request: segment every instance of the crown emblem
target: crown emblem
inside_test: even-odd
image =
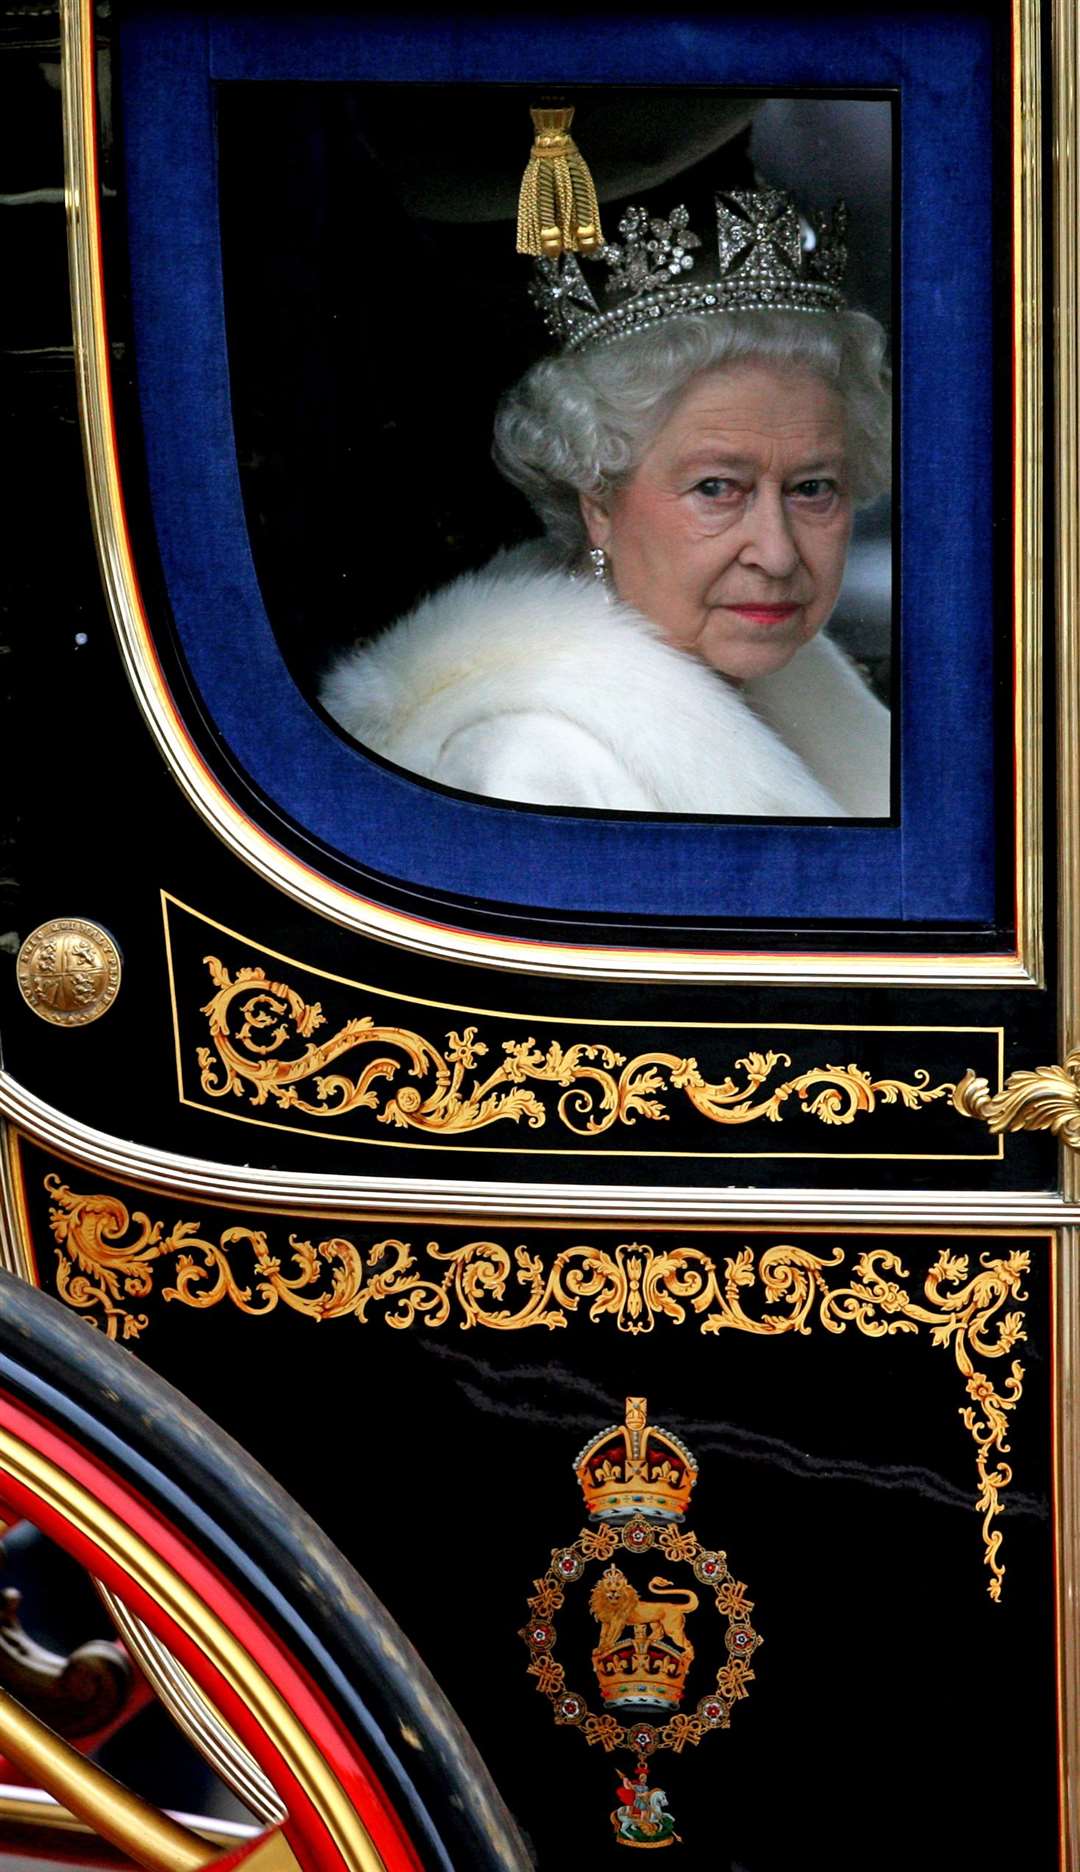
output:
[[[624,1424],[611,1426],[593,1439],[578,1456],[574,1465],[590,1519],[616,1522],[640,1517],[648,1521],[682,1521],[686,1514],[699,1465],[684,1444],[670,1432],[647,1423],[646,1399],[628,1398]]]
[[[533,1582],[528,1621],[520,1634],[529,1651],[528,1672],[551,1707],[555,1722],[610,1752],[627,1749],[636,1760],[633,1775],[622,1771],[611,1821],[617,1844],[639,1848],[668,1846],[679,1838],[664,1789],[651,1784],[650,1759],[659,1749],[681,1753],[730,1726],[733,1708],[747,1696],[755,1675],[750,1663],[761,1640],[749,1621],[753,1608],[746,1585],[731,1574],[725,1552],[704,1546],[683,1521],[698,1469],[694,1457],[672,1433],[648,1423],[645,1398],[627,1398],[624,1421],[598,1433],[573,1464],[592,1520],[569,1545],[552,1549],[549,1569]],[[597,1629],[590,1660],[601,1703],[591,1710],[571,1662],[557,1656],[559,1615],[576,1587],[582,1588]],[[694,1639],[720,1659],[710,1683],[711,1663],[697,1662],[688,1626],[694,1620]],[[658,1569],[661,1563],[688,1581],[680,1586]],[[709,1617],[710,1606],[722,1621],[722,1639]],[[581,1610],[572,1625],[581,1633]]]
[[[586,257],[604,262],[608,273],[606,289],[594,290],[574,252],[538,260],[532,294],[552,335],[571,352],[638,331],[675,316],[708,316],[723,311],[772,310],[823,313],[842,309],[845,302],[840,290],[847,264],[847,209],[842,202],[812,223],[801,219],[788,192],[771,188],[759,190],[724,190],[715,195],[716,231],[714,254],[702,262],[703,239],[690,229],[687,208],[677,206],[666,219],[651,216],[643,206],[630,207],[619,222],[619,238]]]

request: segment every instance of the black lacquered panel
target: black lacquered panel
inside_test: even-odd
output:
[[[581,1724],[556,1722],[521,1635],[554,1550],[572,1547],[588,1525],[574,1458],[637,1397],[699,1464],[684,1522],[706,1552],[722,1551],[762,1643],[727,1728],[648,1759],[649,1786],[663,1788],[681,1839],[680,1864],[771,1872],[802,1857],[844,1867],[911,1864],[934,1806],[934,1866],[967,1858],[977,1824],[969,1792],[985,1777],[988,1742],[1025,1794],[996,1808],[995,1831],[1004,1859],[1048,1870],[1056,1861],[1051,1351],[1052,1243],[1037,1234],[889,1234],[449,1225],[433,1215],[382,1222],[246,1215],[113,1188],[27,1148],[23,1170],[44,1280],[185,1389],[273,1470],[355,1561],[412,1638],[469,1726],[543,1865],[619,1862],[609,1818],[625,1753],[588,1745]],[[594,1715],[605,1715],[590,1657],[599,1632],[587,1596],[612,1564],[647,1598],[657,1576],[700,1602],[685,1624],[694,1649],[677,1713],[692,1714],[716,1684],[728,1624],[712,1610],[712,1587],[664,1546],[656,1523],[651,1544],[591,1562],[553,1610],[553,1656]],[[942,1763],[956,1800],[940,1801]]]

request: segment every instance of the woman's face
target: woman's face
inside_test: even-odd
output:
[[[606,550],[617,595],[649,617],[671,642],[738,682],[782,668],[826,623],[840,590],[852,523],[842,404],[834,388],[808,368],[747,361],[705,372],[690,383],[629,481],[604,503],[582,496],[582,508],[591,543]]]

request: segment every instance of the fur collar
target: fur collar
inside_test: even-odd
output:
[[[535,547],[499,555],[484,571],[465,575],[427,599],[376,639],[339,657],[322,682],[321,699],[333,718],[355,739],[408,771],[474,791],[553,804],[744,816],[880,816],[889,810],[889,718],[845,655],[823,638],[806,646],[786,669],[736,689],[697,660],[663,642],[652,623],[626,605],[610,604],[597,586],[552,569]],[[525,777],[531,759],[551,776],[546,788]],[[575,782],[575,765],[585,760],[591,779]]]

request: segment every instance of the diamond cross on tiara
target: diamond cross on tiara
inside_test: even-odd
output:
[[[530,296],[542,314],[549,333],[558,340],[569,340],[599,312],[598,304],[585,278],[576,255],[567,251],[559,261],[544,257],[535,264],[533,281],[529,289]]]
[[[719,262],[721,278],[745,264],[762,273],[783,277],[799,273],[802,257],[801,223],[789,195],[775,188],[756,191],[733,190],[720,192],[716,198]]]

